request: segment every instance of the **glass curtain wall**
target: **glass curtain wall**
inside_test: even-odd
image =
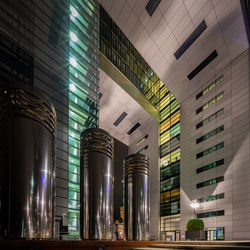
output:
[[[74,239],[79,239],[79,219],[80,197],[80,134],[84,129],[98,126],[99,102],[99,3],[94,0],[70,0],[70,29],[69,33],[70,43],[69,68],[69,141],[68,139],[69,145],[68,168],[69,172],[68,191],[68,224],[69,238]]]
[[[160,171],[161,179],[160,183],[161,191],[161,202],[160,206],[161,226],[161,235],[168,231],[180,231],[180,142],[180,105],[174,97],[155,73],[132,44],[127,38],[104,9],[100,6],[100,51],[117,67],[144,96],[159,112],[160,116],[159,130],[160,134],[160,156],[161,164]]]
[[[162,85],[160,89],[160,122],[159,126],[160,136],[160,176],[161,184],[160,189],[161,195],[160,202],[161,200],[160,209],[160,217],[161,239],[165,240],[168,233],[173,232],[177,233],[180,229],[180,105],[172,94],[168,90],[165,85]]]
[[[120,71],[144,96],[159,112],[160,106],[160,88],[163,83],[155,73],[128,39],[104,9],[103,7],[100,7],[100,50]]]

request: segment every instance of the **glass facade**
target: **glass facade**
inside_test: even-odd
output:
[[[178,102],[155,73],[149,66],[136,49],[123,33],[104,9],[100,6],[100,50],[106,58],[108,58],[144,96],[158,111],[160,116],[159,130],[160,136],[160,142],[161,180],[160,186],[161,190],[161,202],[160,206],[161,222],[161,232],[180,230],[179,218],[180,208],[180,105]]]
[[[79,225],[80,191],[80,134],[84,129],[92,127],[97,127],[98,123],[99,103],[99,17],[99,4],[97,1],[81,0],[70,0],[70,26],[69,37],[70,41],[69,66],[69,137],[68,141],[69,145],[68,166],[68,224],[69,238],[79,238]]]
[[[136,49],[104,9],[104,8],[100,6],[100,50],[120,71],[144,96],[159,112],[160,106],[160,88],[164,85],[162,82]]]
[[[160,122],[159,126],[160,140],[160,178],[161,182],[160,191],[161,195],[160,202],[160,218],[161,238],[168,232],[175,232],[180,230],[180,105],[173,95],[172,95],[164,85],[160,89]]]

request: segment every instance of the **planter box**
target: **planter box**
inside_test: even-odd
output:
[[[192,231],[185,231],[185,237],[186,241],[187,239],[192,240],[206,240],[206,231],[202,230],[194,230]]]

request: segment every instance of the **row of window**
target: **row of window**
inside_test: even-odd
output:
[[[138,146],[148,138],[148,134],[146,135],[142,138],[136,142],[137,147]]]
[[[196,100],[203,96],[204,95],[209,91],[211,90],[224,80],[223,74],[222,76],[221,76],[215,80],[215,81],[210,84],[204,89],[196,95]]]
[[[197,189],[211,185],[216,184],[220,182],[224,181],[224,176],[220,176],[220,177],[215,178],[202,182],[197,184],[196,187]]]
[[[222,142],[218,144],[199,153],[196,155],[196,157],[197,159],[207,155],[224,147],[224,142]]]
[[[224,164],[224,159],[223,159],[216,161],[208,164],[197,169],[196,168],[196,173],[198,174],[205,171],[209,170],[213,168],[215,168],[219,166]]]
[[[212,105],[222,98],[224,96],[224,92],[223,91],[209,101],[196,110],[196,114],[198,114]]]
[[[141,149],[137,152],[137,154],[142,153],[146,150],[148,149],[148,145],[147,145]]]
[[[216,200],[224,199],[224,193],[220,193],[220,194],[213,195],[209,195],[209,196],[197,199],[198,204],[199,203],[203,203]]]
[[[69,173],[68,178],[68,221],[69,237],[78,237],[79,233],[79,226],[80,182],[80,135],[83,130],[90,127],[96,127],[98,123],[99,106],[97,102],[99,97],[98,78],[98,72],[99,64],[98,60],[99,48],[99,41],[97,32],[99,24],[99,20],[96,19],[95,15],[99,10],[99,5],[95,4],[93,6],[91,1],[84,1],[70,0],[70,29],[69,36],[70,40],[69,61],[69,131],[69,142],[68,169]]]
[[[205,119],[197,124],[196,125],[196,129],[198,129],[203,126],[215,119],[222,115],[223,113],[224,115],[224,108],[221,109]]]
[[[198,144],[203,141],[204,141],[217,134],[223,131],[224,129],[224,125],[223,125],[221,126],[220,126],[217,128],[202,136],[196,140],[196,144]]]
[[[224,216],[224,210],[220,210],[216,211],[213,211],[209,212],[199,213],[197,214],[197,218],[206,218],[220,216]]]

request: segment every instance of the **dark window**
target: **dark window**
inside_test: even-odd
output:
[[[216,50],[214,50],[211,54],[198,65],[191,73],[187,76],[189,80],[191,80],[201,71],[211,62],[215,59],[218,55]]]
[[[150,16],[152,16],[154,12],[158,6],[161,1],[162,0],[150,0],[146,6],[145,8]]]
[[[199,183],[196,185],[197,189],[208,186],[219,183],[220,182],[224,181],[224,176],[222,176],[212,179]]]
[[[218,144],[199,153],[196,155],[196,157],[197,159],[207,155],[208,154],[209,154],[224,147],[224,142],[222,142]]]
[[[174,54],[177,60],[182,56],[185,52],[197,39],[206,29],[207,27],[205,20],[203,20],[199,25],[191,34],[184,42],[180,47]]]
[[[141,124],[140,123],[136,123],[127,133],[129,135],[130,135],[139,127],[140,127]]]
[[[221,194],[212,195],[202,198],[197,199],[198,204],[199,203],[203,203],[216,200],[223,199],[224,199],[224,193],[219,193]]]
[[[0,78],[1,82],[8,84],[9,82],[13,82],[20,81],[33,85],[33,56],[32,56],[15,42],[0,34],[0,55],[1,53],[0,60]]]
[[[196,129],[197,129],[203,126],[204,125],[205,125],[211,121],[215,119],[224,113],[224,108],[221,109],[215,113],[205,119],[197,124],[196,125]]]
[[[202,213],[198,213],[197,216],[197,218],[206,218],[220,216],[224,216],[224,210],[217,210],[219,211],[214,211]]]
[[[215,162],[210,163],[197,169],[196,168],[196,173],[198,174],[202,172],[206,171],[210,169],[215,168],[219,166],[224,164],[224,159],[220,159],[222,160],[219,160]]]
[[[223,131],[224,129],[224,125],[223,125],[219,127],[206,134],[203,136],[202,136],[196,140],[196,144],[198,144],[203,141],[204,141],[217,134]]]
[[[125,113],[124,111],[113,124],[114,126],[118,126],[123,120],[127,115],[126,111]]]

